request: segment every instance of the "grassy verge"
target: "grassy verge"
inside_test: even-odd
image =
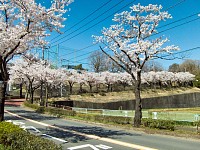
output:
[[[26,102],[25,101],[24,105],[30,108],[32,108],[36,110],[36,112],[41,113],[46,113],[55,116],[70,119],[74,119],[91,123],[100,123],[100,125],[105,126],[113,126],[130,130],[144,131],[144,132],[153,134],[153,133],[170,135],[182,137],[191,137],[200,139],[200,135],[198,130],[197,132],[197,124],[199,127],[200,123],[200,122],[195,122],[179,121],[163,120],[143,119],[141,128],[135,128],[132,126],[133,118],[129,117],[125,117],[105,116],[93,114],[87,114],[79,113],[69,110],[65,110],[58,108],[54,108],[48,107],[50,108],[41,107],[35,104],[30,104]]]

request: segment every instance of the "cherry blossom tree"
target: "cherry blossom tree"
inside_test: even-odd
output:
[[[102,71],[101,76],[103,76],[105,84],[106,84],[107,88],[107,92],[109,92],[109,89],[112,93],[112,85],[118,82],[119,80],[118,74],[117,73],[113,73],[106,71],[107,72],[103,72]]]
[[[118,76],[119,83],[123,85],[124,90],[126,89],[124,88],[128,85],[132,85],[133,83],[132,84],[132,79],[130,75],[131,74],[129,74],[126,72],[120,72]]]
[[[48,95],[49,89],[50,89],[55,86],[59,86],[65,79],[66,81],[66,74],[64,70],[60,69],[52,69],[49,64],[46,64],[46,62],[42,60],[38,60],[34,62],[24,58],[22,59],[17,59],[14,63],[10,68],[9,73],[11,76],[9,82],[14,83],[12,82],[17,83],[21,81],[23,81],[26,85],[27,89],[27,93],[26,95],[30,94],[30,102],[33,103],[33,101],[34,91],[40,87],[41,85],[41,81],[43,81],[45,86],[45,100],[41,102],[44,103],[44,106],[47,106],[48,102]],[[25,97],[28,98],[28,96]]]
[[[26,91],[29,93],[30,97],[30,102],[33,103],[33,99],[34,91],[38,88],[40,87],[39,81],[36,80],[37,76],[35,75],[38,75],[38,71],[41,65],[37,62],[38,63],[31,63],[22,59],[18,59],[20,60],[16,60],[13,66],[10,67],[10,69],[9,73],[11,74],[11,80],[16,80],[23,79],[25,82],[27,89]],[[28,98],[28,94],[25,95],[27,95],[26,98]]]
[[[59,32],[59,28],[63,27],[62,23],[65,19],[62,15],[67,11],[66,8],[73,0],[52,0],[50,8],[46,8],[40,4],[39,4],[34,0],[1,0],[0,3],[0,67],[2,84],[0,87],[0,121],[4,120],[4,112],[5,92],[6,86],[9,76],[7,68],[7,64],[10,59],[17,54],[21,54],[30,49],[36,47],[40,47],[48,43],[43,39],[50,34],[45,33],[47,30],[52,31],[54,30]]]
[[[74,89],[72,89],[74,84],[76,83],[78,79],[77,79],[79,76],[77,71],[76,70],[72,70],[66,73],[67,78],[66,81],[68,82],[69,86],[69,93],[72,94],[72,90]]]
[[[84,92],[83,91],[83,87],[82,87],[85,83],[85,78],[84,74],[80,73],[75,75],[79,76],[77,77],[77,81],[76,82],[80,85],[79,92],[80,93]]]
[[[97,85],[96,84],[96,79],[97,81],[96,76],[97,73],[92,72],[88,72],[84,71],[86,72],[82,72],[85,77],[84,80],[85,80],[85,84],[89,86],[89,90],[92,94],[92,90],[93,86]]]
[[[134,82],[135,103],[136,101],[135,109],[134,126],[139,127],[141,123],[142,113],[142,103],[140,94],[141,86],[141,73],[145,63],[152,58],[163,58],[162,54],[166,53],[170,55],[173,50],[178,50],[179,48],[173,45],[166,46],[167,38],[159,37],[152,38],[151,36],[157,32],[156,28],[157,28],[160,22],[165,20],[171,18],[171,16],[167,11],[162,11],[162,6],[155,5],[149,4],[148,6],[144,6],[137,4],[130,7],[130,11],[124,11],[115,15],[113,20],[117,24],[112,25],[108,28],[103,28],[102,32],[102,36],[93,36],[96,42],[102,43],[105,47],[100,47],[102,51],[114,61],[127,72],[130,74]],[[112,51],[114,56],[107,52],[108,50]]]

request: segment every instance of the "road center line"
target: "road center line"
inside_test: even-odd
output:
[[[88,134],[83,133],[75,131],[62,128],[52,125],[37,121],[23,117],[14,113],[8,112],[10,111],[5,110],[5,112],[13,116],[29,121],[33,123],[41,125],[47,127],[60,130],[66,132],[68,132],[83,136],[89,138],[102,141],[118,145],[131,148],[142,150],[158,150],[153,148],[152,148],[138,145],[130,143],[120,141],[111,139],[109,138],[104,138],[99,136]]]

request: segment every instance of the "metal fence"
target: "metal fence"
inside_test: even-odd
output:
[[[177,112],[173,111],[163,112],[151,112],[147,110],[143,110],[142,113],[143,118],[161,119],[166,120],[184,121],[187,121],[192,122],[200,120],[200,114],[193,113],[187,112]],[[134,117],[135,111],[133,110],[117,110],[99,109],[81,108],[79,108],[73,107],[72,110],[77,111],[75,112],[90,114],[95,114],[107,116],[117,116],[130,117]]]

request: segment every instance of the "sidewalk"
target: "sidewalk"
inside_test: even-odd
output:
[[[5,105],[14,106],[19,106],[25,101],[24,97],[23,99],[13,99],[5,100]]]

